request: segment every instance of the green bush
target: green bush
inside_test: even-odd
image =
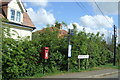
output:
[[[30,43],[32,42],[26,41],[16,41],[13,39],[9,38],[5,38],[3,41],[3,67],[2,65],[3,69],[2,67],[3,73],[3,78],[17,78],[26,74],[27,75],[31,75],[35,73],[36,65],[35,67],[36,63],[34,63],[38,60],[34,57],[33,56],[33,55],[37,54],[36,48],[35,48],[33,44]]]
[[[33,39],[32,41],[24,40],[15,40],[11,38],[3,38],[3,46],[2,50],[3,54],[3,64],[2,69],[3,73],[3,78],[6,79],[19,78],[25,76],[31,76],[37,73],[39,73],[43,74],[43,65],[44,61],[41,57],[41,48],[44,47],[49,47],[49,59],[47,60],[45,60],[45,73],[48,73],[58,71],[63,71],[67,70],[68,56],[68,39],[66,38],[58,38],[58,31],[51,31],[48,29],[41,33],[34,33],[33,35]],[[71,36],[72,53],[72,57],[70,59],[70,68],[73,72],[74,71],[78,70],[78,61],[77,56],[83,54],[81,55],[86,55],[86,54],[90,55],[90,57],[87,61],[87,59],[81,60],[80,64],[81,62],[80,68],[83,69],[94,67],[101,65],[107,64],[112,57],[112,53],[106,48],[106,42],[102,40],[102,36],[99,35],[99,33],[95,35],[96,34],[91,33],[87,33],[83,31],[82,31],[78,33],[77,34],[76,32],[74,36]]]

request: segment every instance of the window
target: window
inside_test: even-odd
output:
[[[11,20],[13,20],[14,22],[15,18],[15,10],[11,10]]]
[[[20,22],[21,15],[19,11],[17,11],[16,21],[19,22]]]
[[[14,21],[15,22],[21,22],[21,12],[16,10],[11,9],[10,12],[10,20]]]

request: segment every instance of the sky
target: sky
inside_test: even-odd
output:
[[[55,0],[51,1],[45,0],[34,0],[34,3],[33,0],[29,0],[29,1],[24,2],[24,4],[30,17],[32,21],[36,27],[37,29],[34,31],[38,30],[42,30],[40,29],[46,28],[46,24],[54,24],[56,20],[57,21],[60,22],[65,21],[63,22],[67,23],[67,27],[72,29],[73,28],[72,25],[73,23],[77,25],[77,27],[78,31],[82,31],[84,27],[87,33],[95,33],[100,32],[101,34],[105,34],[105,38],[111,37],[111,36],[113,33],[113,27],[114,23],[118,28],[118,0],[114,0],[117,2],[110,1],[108,0],[104,0],[104,2],[96,0],[90,1],[83,0],[85,1],[78,0],[70,1],[71,0],[65,1],[59,0],[55,2]],[[63,26],[63,29],[67,30],[68,29]],[[101,9],[102,13],[100,11]],[[95,3],[96,1],[96,5]]]

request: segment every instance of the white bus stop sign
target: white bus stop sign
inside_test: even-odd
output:
[[[68,57],[71,57],[71,53],[72,45],[68,45]]]

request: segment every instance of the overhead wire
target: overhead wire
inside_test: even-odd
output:
[[[93,14],[80,2],[79,2],[76,0],[75,0],[76,4],[82,9],[84,13],[86,12],[88,14],[92,15],[91,17],[93,18],[93,21],[96,25],[98,20],[95,18],[94,18]]]
[[[114,25],[111,23],[110,22],[106,17],[101,9],[95,0],[94,0],[97,7],[102,14],[109,24]]]
[[[91,15],[94,15],[85,7],[87,6],[85,6],[80,2],[79,2],[76,0],[75,0],[77,5],[85,12]],[[114,25],[111,23],[110,22],[104,14],[103,12],[95,0],[94,1],[95,5],[96,5],[102,14],[103,16],[110,25]],[[95,18],[93,17],[95,16],[92,16],[95,23],[97,24],[96,21],[99,21]]]
[[[80,7],[82,9],[84,13],[86,12],[86,13],[88,12],[84,10],[84,8],[76,1],[78,0],[75,0],[75,1],[79,8]]]
[[[114,24],[110,23],[110,22],[106,17],[105,15],[95,0],[94,1],[94,2],[101,13],[107,21],[111,26],[115,27],[115,24],[113,23]],[[117,34],[117,31],[116,32]]]
[[[93,15],[86,7],[83,3],[79,2],[81,5],[82,7],[83,5],[83,7],[86,11],[92,15]]]
[[[86,7],[83,3],[79,2],[76,0],[76,4],[85,12],[89,14],[94,15],[86,8]],[[110,24],[111,26],[116,25],[114,23],[112,24],[107,18],[99,6],[95,0],[94,1],[94,2],[97,7],[102,14],[104,18],[105,18],[109,25]],[[97,25],[96,21],[99,21],[93,16],[92,15],[93,18],[93,20]]]
[[[95,0],[94,0],[96,5],[104,17],[110,25],[114,27],[115,26],[114,22],[113,24],[111,23],[110,22],[106,17],[101,9]],[[117,29],[116,32],[117,34]]]

